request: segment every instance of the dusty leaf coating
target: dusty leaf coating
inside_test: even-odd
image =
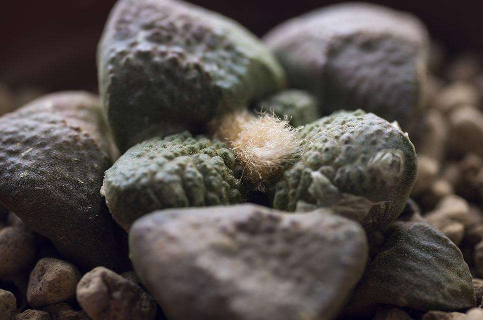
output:
[[[109,145],[103,138],[103,129],[97,125],[103,121],[97,96],[82,92],[64,92],[50,95],[35,101],[20,109],[0,119],[0,198],[0,202],[19,216],[28,227],[50,239],[61,254],[73,261],[82,269],[103,265],[119,268],[121,263],[113,233],[113,222],[99,191],[101,186],[104,172],[111,165]]]
[[[289,211],[309,211],[319,207],[329,207],[335,212],[360,222],[368,229],[377,229],[395,220],[402,211],[416,178],[417,167],[415,149],[407,136],[395,126],[373,114],[359,110],[352,112],[343,111],[320,119],[303,127],[298,133],[304,151],[297,162],[286,170],[279,182],[274,184],[271,190],[274,208]]]
[[[287,117],[290,124],[294,127],[298,127],[314,121],[320,118],[319,104],[314,95],[302,90],[298,90],[293,89],[282,91],[267,98],[257,103],[256,110],[271,114],[271,113],[283,119]]]
[[[350,306],[345,315],[354,317],[371,314],[378,303],[410,308],[422,311],[437,310],[449,311],[460,310],[474,307],[476,303],[471,273],[463,258],[461,251],[443,234],[427,223],[396,222],[387,227],[388,239],[379,253],[368,266],[364,276],[347,306]]]
[[[409,130],[410,121],[413,121],[421,106],[423,84],[425,79],[428,36],[425,28],[419,20],[411,15],[395,11],[386,7],[362,3],[350,3],[329,6],[292,19],[275,28],[264,39],[267,44],[275,53],[281,63],[286,68],[289,84],[293,87],[308,90],[319,98],[326,114],[349,108],[372,112],[390,121],[398,121],[405,130]]]
[[[171,320],[265,320],[269,319],[288,320],[303,320],[334,319],[363,272],[367,256],[367,245],[364,232],[360,225],[345,218],[321,211],[303,215],[286,215],[277,211],[254,205],[237,205],[237,206],[164,210],[153,213],[136,221],[131,230],[130,237],[131,254],[136,272]]]
[[[240,180],[243,171],[236,160],[233,152],[223,143],[200,136],[194,137],[188,131],[163,138],[152,138],[133,147],[120,157],[113,167],[106,171],[103,189],[108,206],[114,218],[124,229],[128,230],[133,222],[142,215],[156,210],[177,207],[197,207],[239,203],[245,201]]]
[[[259,98],[280,88],[285,83],[284,72],[272,54],[257,38],[239,24],[225,17],[182,1],[168,0],[120,0],[111,14],[99,47],[98,57],[100,92],[107,115],[118,145],[122,151],[153,135],[179,132],[185,129],[197,131],[218,115],[245,106],[249,100]]]

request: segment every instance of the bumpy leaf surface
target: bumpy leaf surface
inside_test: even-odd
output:
[[[106,173],[103,189],[109,208],[117,222],[127,230],[134,221],[141,216],[154,210],[178,207],[195,207],[239,203],[245,200],[240,182],[241,168],[237,163],[234,154],[224,143],[213,141],[201,136],[193,137],[187,132],[163,138],[153,138],[137,145],[128,150]]]
[[[329,207],[336,212],[360,222],[368,229],[377,229],[395,220],[402,211],[416,178],[417,167],[415,150],[407,135],[395,126],[375,115],[358,110],[354,112],[339,112],[304,126],[298,133],[302,143],[303,153],[298,160],[287,169],[278,183],[273,186],[271,191],[274,208],[289,211],[309,211],[319,207]]]
[[[100,93],[117,142],[122,152],[154,134],[180,133],[182,129],[199,130],[217,115],[245,107],[249,100],[259,98],[280,88],[285,82],[284,72],[270,51],[252,34],[234,21],[217,14],[182,1],[168,0],[120,0],[111,14],[99,47],[98,57]]]

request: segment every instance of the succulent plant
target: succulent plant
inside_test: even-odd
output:
[[[103,103],[118,146],[123,151],[141,141],[154,135],[180,132],[184,130],[199,131],[211,120],[221,114],[245,107],[250,100],[260,98],[281,88],[285,82],[285,75],[272,53],[248,31],[237,23],[225,17],[182,1],[168,0],[120,0],[111,14],[99,47],[98,58],[100,91]]]
[[[314,121],[320,118],[321,113],[319,109],[319,104],[316,98],[307,91],[291,89],[282,91],[260,101],[257,104],[256,110],[263,112],[272,113],[278,117],[281,118],[287,117],[291,126],[298,127]]]
[[[303,152],[295,163],[289,163],[280,180],[272,184],[270,191],[274,208],[289,211],[309,211],[319,207],[329,207],[335,212],[359,221],[368,229],[377,229],[395,220],[402,211],[416,178],[417,167],[415,150],[407,135],[396,126],[373,114],[359,110],[352,112],[342,111],[320,119],[305,126],[297,132]]]
[[[125,230],[129,230],[132,223],[141,216],[155,210],[178,207],[196,207],[238,203],[246,200],[241,182],[242,170],[233,153],[224,143],[213,141],[203,136],[193,137],[188,131],[163,138],[153,138],[137,145],[128,150],[105,174],[104,184],[102,189],[111,212],[114,218]]]
[[[111,164],[111,147],[105,135],[106,130],[97,96],[82,92],[64,92],[50,95],[36,100],[24,107],[0,119],[0,191],[0,202],[19,216],[27,226],[50,239],[61,254],[73,261],[84,270],[99,265],[106,265],[115,268],[122,268],[122,262],[117,249],[118,245],[114,235],[114,224],[99,192],[104,174]]]
[[[252,205],[238,205],[225,207],[174,209],[155,212],[136,221],[131,230],[130,237],[131,254],[136,272],[171,320],[265,320],[269,319],[290,320],[300,320],[335,319],[351,291],[362,275],[367,257],[367,245],[364,231],[359,224],[339,216],[320,211],[308,214],[290,215],[263,207]]]
[[[427,32],[423,24],[414,16],[376,5],[363,3],[348,3],[325,7],[292,19],[273,29],[264,39],[267,44],[275,53],[286,70],[290,86],[308,90],[319,98],[326,115],[338,110],[349,109],[354,110],[359,108],[376,114],[390,121],[397,120],[405,130],[410,130],[421,107],[423,86],[425,78],[427,49],[428,45]]]

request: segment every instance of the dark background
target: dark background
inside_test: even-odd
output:
[[[96,90],[95,52],[97,44],[109,12],[116,0],[16,0],[12,1],[0,0],[0,82],[4,82],[14,87],[21,85],[39,85],[49,90],[80,89]],[[483,2],[472,0],[449,1],[445,0],[389,0],[385,1],[371,1],[414,13],[426,23],[433,37],[444,43],[450,53],[477,50],[483,53],[483,35],[481,31],[483,22]],[[317,0],[275,1],[193,0],[193,2],[233,18],[260,36],[282,21],[312,9],[331,3],[342,2],[338,1]]]

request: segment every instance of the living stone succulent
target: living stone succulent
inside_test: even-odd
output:
[[[257,104],[256,110],[263,112],[272,113],[281,118],[287,117],[291,126],[298,127],[314,121],[320,118],[321,113],[319,109],[319,104],[316,98],[311,94],[302,90],[291,89],[289,90],[285,90],[266,98],[259,102]]]
[[[428,45],[427,32],[423,24],[414,16],[396,11],[382,6],[364,3],[350,3],[329,6],[292,19],[275,28],[263,39],[275,53],[286,70],[290,87],[305,89],[318,96],[326,114],[349,108],[353,110],[359,108],[376,114],[390,121],[397,120],[405,130],[409,130],[420,109],[423,95],[422,91],[425,78],[427,49]]]
[[[363,272],[367,257],[367,245],[364,231],[359,224],[328,212],[317,211],[309,214],[291,215],[255,205],[239,205],[224,207],[174,209],[155,212],[140,219],[133,225],[130,235],[131,254],[136,272],[171,320],[265,320],[269,319],[288,320],[330,320],[335,318]]]
[[[125,230],[129,230],[132,223],[141,216],[155,210],[178,207],[197,207],[239,203],[246,200],[241,182],[242,169],[233,152],[223,143],[211,140],[202,136],[193,137],[190,133],[185,132],[167,137],[163,139],[158,137],[143,142],[129,149],[105,174],[104,184],[102,189],[111,212],[114,218]]]
[[[290,165],[285,171],[280,181],[273,183],[270,191],[274,208],[287,211],[309,211],[319,207],[329,207],[335,212],[358,221],[368,229],[377,229],[395,220],[403,210],[416,177],[417,167],[415,150],[407,135],[402,132],[397,126],[393,125],[373,114],[358,110],[353,112],[342,111],[320,119],[305,126],[297,132],[303,152],[295,163]]]
[[[114,225],[99,191],[102,183],[104,173],[111,165],[111,147],[104,134],[106,130],[97,96],[82,92],[64,92],[50,95],[36,100],[24,107],[0,119],[0,191],[0,202],[19,216],[27,226],[50,239],[61,254],[75,262],[81,268],[89,268],[99,265],[105,265],[120,269],[122,265],[113,231]]]
[[[225,17],[182,1],[166,0],[120,0],[111,14],[99,47],[98,58],[100,92],[110,125],[113,131],[119,148],[124,151],[135,144],[153,135],[180,132],[186,129],[198,131],[214,118],[221,114],[245,107],[250,100],[260,98],[281,88],[285,82],[285,75],[272,53],[248,31],[237,23]]]
[[[481,208],[483,172],[480,141],[483,124],[475,71],[467,67],[451,75],[468,82],[435,98],[439,85],[435,79],[425,81],[428,36],[423,25],[412,16],[373,4],[353,3],[327,7],[289,21],[273,30],[264,40],[274,53],[235,21],[179,0],[119,0],[109,19],[98,50],[98,71],[101,99],[85,92],[64,92],[43,97],[0,119],[0,320],[7,315],[8,320],[166,320],[209,320],[303,320],[366,319],[381,320],[480,319],[483,281],[472,276],[483,277],[483,212]],[[21,100],[0,84],[0,113],[13,111]],[[420,122],[424,128],[418,137],[424,149],[418,158],[408,135]],[[420,163],[423,173],[418,178],[422,183],[409,199]],[[416,121],[425,102],[433,107],[421,121]],[[432,92],[423,98],[423,87]],[[471,146],[457,144],[466,139]]]
[[[350,318],[361,317],[370,317],[379,304],[396,305],[422,311],[437,310],[456,310],[467,309],[475,306],[475,297],[470,270],[464,260],[460,250],[443,234],[428,224],[424,223],[396,222],[386,228],[387,240],[374,260],[368,264],[364,277],[358,285],[349,303],[344,315]]]

